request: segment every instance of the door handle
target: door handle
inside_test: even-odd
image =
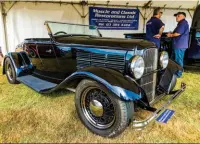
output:
[[[44,52],[51,53],[52,53],[52,50],[50,49],[48,50],[47,50]]]

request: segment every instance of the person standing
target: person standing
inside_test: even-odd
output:
[[[175,61],[177,63],[183,68],[184,62],[184,58],[185,52],[188,47],[189,37],[189,27],[188,22],[184,19],[186,18],[186,14],[183,12],[179,12],[173,15],[176,17],[176,21],[178,22],[177,26],[174,30],[173,33],[167,33],[167,37],[173,38],[172,39],[172,54],[171,59]],[[184,72],[180,70],[175,74],[180,78],[182,76],[182,72]]]
[[[146,40],[153,42],[159,49],[160,47],[160,40],[162,33],[163,33],[165,24],[160,20],[161,16],[162,16],[162,12],[160,7],[159,7],[155,9],[154,9],[153,13],[153,17],[151,17],[151,18],[146,24]]]

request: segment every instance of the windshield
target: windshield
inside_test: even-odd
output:
[[[54,36],[68,36],[66,35],[74,36],[72,35],[79,36],[79,35],[82,36],[86,35],[93,36],[100,36],[100,34],[96,26],[87,25],[73,24],[66,23],[54,22],[45,22],[45,23],[47,26],[48,31]]]

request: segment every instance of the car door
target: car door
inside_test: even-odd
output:
[[[42,68],[41,71],[36,71],[40,73],[39,74],[48,79],[52,79],[53,81],[56,80],[54,81],[59,81],[59,82],[63,80],[63,77],[61,72],[60,71],[60,66],[58,62],[57,55],[56,57],[56,52],[54,47],[53,44],[39,44],[37,47],[38,52],[39,56],[40,59],[42,64]]]
[[[58,71],[60,76],[64,79],[70,75],[74,72],[76,71],[76,53],[75,49],[72,48],[67,46],[61,45],[55,45],[54,48],[58,63],[58,68],[57,72]]]
[[[44,71],[51,72],[55,72],[56,70],[57,68],[58,70],[58,64],[56,58],[56,57],[53,46],[51,45],[53,44],[39,44],[37,45],[37,49],[39,56],[39,57],[41,61],[43,66],[42,69]]]
[[[49,40],[50,39],[33,39],[32,42],[25,45],[25,50],[28,54],[34,66],[36,66],[36,68],[33,73],[40,76],[42,78],[46,79],[50,81],[56,82],[60,82],[61,81],[59,73],[59,66],[56,55],[53,45]]]

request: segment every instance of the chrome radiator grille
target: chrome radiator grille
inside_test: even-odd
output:
[[[157,75],[156,73],[152,73],[152,74],[145,76],[141,78],[140,83],[141,86],[145,91],[147,95],[149,102],[153,101],[155,98],[156,83],[156,79]],[[154,48],[150,48],[150,49],[145,50],[143,56],[145,63],[145,69],[144,74],[146,74],[153,71],[157,69],[158,55],[158,49]]]
[[[118,70],[121,72],[124,72],[125,62],[125,55],[116,55],[106,54],[102,54],[86,52],[84,52],[80,51],[76,53],[77,69],[80,69],[86,67],[91,66],[106,67]]]

